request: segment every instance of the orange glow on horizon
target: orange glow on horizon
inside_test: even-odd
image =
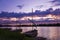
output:
[[[39,21],[43,20],[41,21],[46,20],[60,20],[60,16],[59,15],[55,16],[57,15],[48,14],[48,15],[42,17],[40,16],[34,15],[36,16],[27,16],[20,18],[14,18],[16,17],[10,18],[0,18],[0,20],[4,21],[8,20],[9,21],[16,21],[23,20],[27,20],[28,22],[28,19],[33,20]]]
[[[40,19],[40,17],[34,17],[36,16],[32,17],[24,17],[20,19],[23,20],[29,20],[27,19],[33,20],[31,19],[36,20]]]
[[[10,18],[11,21],[17,21],[19,19],[15,18]]]
[[[31,19],[36,20],[47,20],[45,19],[51,20],[55,20],[60,19],[60,17],[55,15],[50,14],[43,17],[37,17],[39,16],[28,17],[30,16],[21,18],[21,20],[29,20],[27,19],[33,20]]]

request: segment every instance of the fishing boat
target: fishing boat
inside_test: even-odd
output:
[[[36,29],[32,30],[31,30],[24,33],[24,35],[26,35],[28,37],[36,37],[37,35],[38,34]]]

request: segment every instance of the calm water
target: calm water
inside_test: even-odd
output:
[[[52,26],[53,27],[36,27],[38,28],[32,27],[34,28],[30,27],[20,27],[22,30],[23,28],[23,32],[21,33],[28,31],[36,29],[38,30],[38,35],[36,36],[48,38],[50,40],[60,40],[60,27],[56,27]],[[15,27],[7,27],[10,28],[13,30],[15,30],[17,28]],[[19,28],[18,26],[17,29],[20,29]],[[3,28],[4,28],[4,27],[3,26]],[[6,27],[5,26],[5,28],[6,28]]]

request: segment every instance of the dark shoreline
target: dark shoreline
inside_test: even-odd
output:
[[[7,25],[9,24],[4,25],[0,24],[0,27],[14,27],[12,26],[17,27],[36,27],[39,26],[37,27],[41,26],[45,26],[46,28],[46,26],[50,27],[51,26],[55,26],[53,27],[58,26],[59,28],[60,24],[60,23],[56,23],[58,24],[43,24],[31,25]]]

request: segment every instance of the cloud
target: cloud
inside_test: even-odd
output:
[[[36,6],[36,8],[42,8],[43,6],[44,5],[40,5]]]
[[[60,6],[60,0],[52,0],[54,1],[50,1],[53,5],[54,6]]]
[[[54,2],[52,3],[56,2],[60,2],[60,0],[54,0],[49,2]]]
[[[60,6],[60,3],[56,3],[56,4],[53,5],[55,6]]]
[[[25,6],[23,5],[17,5],[18,8],[21,9]]]

